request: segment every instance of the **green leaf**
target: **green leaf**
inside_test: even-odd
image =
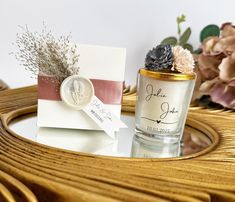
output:
[[[178,34],[180,35],[181,34],[181,30],[180,25],[181,23],[186,21],[186,16],[182,14],[182,15],[177,17],[177,24]]]
[[[176,37],[170,36],[172,37],[168,37],[164,39],[161,43],[161,44],[166,45],[167,44],[175,46],[177,44],[177,40]]]
[[[183,45],[183,49],[184,48],[190,51],[191,52],[193,52],[193,46],[190,44],[187,43]]]
[[[177,23],[179,24],[186,21],[186,16],[182,14],[182,15],[177,17]]]
[[[197,49],[193,51],[194,54],[198,54],[202,53],[202,49],[200,48]]]
[[[191,29],[188,27],[185,31],[180,37],[179,42],[180,45],[182,45],[186,44],[191,34]]]
[[[203,29],[200,34],[200,42],[202,42],[207,38],[211,36],[219,36],[220,34],[220,29],[217,25],[211,24],[209,25],[208,25],[204,28]]]

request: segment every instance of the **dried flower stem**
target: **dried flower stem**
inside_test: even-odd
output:
[[[45,24],[41,33],[35,32],[30,32],[27,26],[21,28],[24,32],[21,34],[17,34],[16,45],[18,50],[15,54],[16,59],[28,70],[32,72],[33,75],[38,75],[38,74],[56,77],[58,81],[61,81],[67,77],[74,74],[78,74],[79,70],[78,64],[79,55],[77,52],[77,48],[76,44],[70,43],[71,35],[66,36],[62,36],[57,39],[52,35],[51,31],[47,32]]]

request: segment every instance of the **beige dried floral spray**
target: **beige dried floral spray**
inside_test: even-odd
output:
[[[27,70],[31,71],[33,75],[41,75],[50,76],[54,77],[60,82],[66,78],[71,75],[78,74],[79,70],[78,63],[79,56],[76,44],[71,43],[71,35],[65,36],[61,36],[57,39],[52,35],[51,31],[47,31],[46,25],[44,23],[43,28],[41,33],[37,32],[32,32],[28,29],[27,25],[23,27],[21,26],[22,33],[17,33],[16,42],[15,44],[18,50],[14,53],[16,58]]]

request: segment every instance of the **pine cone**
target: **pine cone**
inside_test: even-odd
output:
[[[145,61],[145,65],[146,69],[154,71],[159,71],[164,70],[171,69],[173,61],[173,56],[172,49],[170,45],[158,45],[147,53]]]

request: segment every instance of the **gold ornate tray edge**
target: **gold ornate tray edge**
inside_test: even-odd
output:
[[[144,160],[101,158],[96,156],[80,154],[32,144],[24,141],[7,131],[3,124],[7,124],[6,114],[16,110],[35,105],[37,101],[36,98],[37,90],[35,86],[16,89],[0,92],[0,112],[2,115],[0,131],[0,199],[7,201],[235,201],[235,136],[234,116],[233,112],[224,110],[220,111],[207,110],[199,108],[191,108],[189,114],[189,118],[193,120],[198,120],[217,134],[219,134],[216,145],[206,153],[195,158],[185,159],[174,161],[157,161],[154,159]],[[124,93],[123,108],[124,112],[133,110],[135,101],[133,93]]]

